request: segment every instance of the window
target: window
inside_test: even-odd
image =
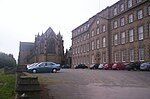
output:
[[[150,35],[150,23],[149,25],[149,37]]]
[[[134,35],[133,34],[134,32],[132,28],[130,31],[129,29],[129,42],[133,42],[134,39],[133,38]]]
[[[115,59],[114,57],[115,61],[116,62],[117,62],[119,58],[119,54],[120,53],[116,52],[114,54]]]
[[[82,54],[83,51],[83,46],[82,44],[80,48],[82,48],[80,50]]]
[[[93,54],[91,60],[92,64],[94,64],[94,56]]]
[[[99,28],[97,28],[97,34],[99,34]]]
[[[102,55],[102,59],[103,63],[106,63],[106,53],[103,53]]]
[[[106,38],[104,36],[102,40],[103,40],[102,46],[105,47],[106,47]]]
[[[113,26],[114,24],[114,28],[117,28],[118,26],[118,22],[116,21],[115,20]]]
[[[81,27],[81,32],[83,32],[83,27]]]
[[[148,15],[150,15],[150,5],[148,8]]]
[[[78,35],[80,33],[80,29],[78,29]]]
[[[137,4],[138,3],[142,2],[142,0],[137,0]]]
[[[97,23],[96,21],[97,25],[99,24],[99,20],[97,18]]]
[[[126,50],[124,50],[120,53],[122,54],[122,59],[121,57],[123,63],[124,61],[125,63],[126,54]]]
[[[85,24],[84,29],[84,31],[87,29]]]
[[[82,42],[82,34],[80,37],[80,41]]]
[[[133,21],[133,14],[130,14],[129,17],[129,23],[132,23]]]
[[[92,32],[92,36],[94,36],[94,29]]]
[[[86,45],[84,43],[83,47],[83,51],[86,52]]]
[[[143,18],[143,14],[142,10],[140,10],[136,13],[138,14],[138,19],[142,19]]]
[[[94,41],[92,41],[92,50],[94,50]]]
[[[87,39],[89,39],[89,32],[87,35]]]
[[[97,42],[96,46],[98,50],[100,45],[99,39],[95,42]]]
[[[88,52],[90,48],[90,44],[88,42],[87,46],[87,50]]]
[[[117,8],[115,6],[114,11],[114,15],[117,15]]]
[[[86,40],[86,35],[84,35],[84,40]]]
[[[102,27],[102,32],[105,32],[106,30],[106,26],[104,24]]]
[[[125,25],[125,18],[121,18],[120,23],[121,21],[120,25],[123,26]]]
[[[114,45],[117,45],[118,43],[118,35],[116,33],[114,36]]]
[[[138,36],[139,40],[142,40],[143,38],[143,26],[140,26],[138,29]]]
[[[139,61],[144,61],[144,50],[145,49],[141,48],[139,50]]]
[[[122,33],[121,34],[121,44],[125,44],[125,32],[124,32]]]
[[[121,12],[124,11],[124,4],[121,4],[120,9]]]
[[[132,0],[128,0],[128,8],[132,7]]]
[[[90,24],[87,24],[87,28],[89,28]]]
[[[132,48],[130,51],[130,62],[134,62],[134,50]]]

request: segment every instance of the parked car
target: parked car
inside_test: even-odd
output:
[[[103,67],[103,69],[107,70],[112,69],[112,65],[114,64],[104,64]]]
[[[81,69],[79,68],[84,69],[89,68],[84,64],[79,64],[79,65],[74,68],[77,69]]]
[[[51,62],[42,62],[38,64],[30,67],[26,70],[29,72],[35,73],[40,72],[50,72],[55,73],[60,70],[60,64],[58,64]]]
[[[91,65],[90,68],[91,69],[98,69],[99,65],[100,64],[93,64],[95,65]]]
[[[150,72],[150,62],[144,62],[146,63],[142,63],[140,66],[140,70],[149,70]]]
[[[115,63],[112,65],[112,69],[115,70],[124,70],[125,69],[125,65],[122,63]]]
[[[63,65],[62,64],[61,68],[66,68],[64,69],[68,68],[67,69],[70,68],[72,68],[67,64]]]
[[[140,64],[142,63],[138,62],[132,62],[128,64],[127,64],[125,68],[127,68],[125,69],[129,71],[132,70],[140,70]]]
[[[99,64],[98,69],[102,70],[104,65],[106,64]]]

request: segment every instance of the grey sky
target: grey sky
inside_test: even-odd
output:
[[[65,49],[70,47],[71,45],[71,31],[75,28],[80,25],[94,15],[99,12],[103,9],[113,4],[119,0],[0,0],[0,51],[3,52],[10,54],[9,53],[13,54],[16,59],[18,58],[19,48],[19,43],[20,41],[25,42],[34,42],[34,38],[36,34],[44,32],[50,27],[57,33],[60,31],[60,32],[63,36]]]

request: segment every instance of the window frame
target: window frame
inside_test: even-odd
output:
[[[106,53],[102,53],[102,57],[103,61],[102,59],[103,63],[106,63]]]
[[[96,30],[96,33],[99,34],[100,34],[100,30],[99,26]]]
[[[102,46],[103,48],[106,47],[106,37],[103,37],[102,40]]]
[[[126,61],[126,50],[122,50],[121,53],[121,61],[124,62]]]
[[[130,62],[134,62],[134,49],[130,49]]]
[[[106,25],[103,25],[102,28],[102,32],[105,32],[106,30]]]
[[[123,16],[120,20],[120,26],[124,26],[125,24],[125,18]]]
[[[114,54],[114,58],[115,60],[113,61],[118,62],[119,60],[118,61],[119,57],[119,52],[116,51]]]
[[[150,4],[147,9],[148,11],[148,15],[150,15]]]
[[[94,30],[91,31],[91,35],[93,38],[94,34]]]
[[[139,28],[138,26],[138,40],[143,40],[144,38],[144,26],[140,26]]]
[[[126,42],[125,37],[126,39],[126,34],[127,33],[123,32],[121,34],[121,44],[125,44]]]
[[[129,42],[133,42],[134,40],[134,29],[131,29],[127,32],[129,32]],[[133,32],[131,32],[131,31],[132,31]],[[132,36],[131,34],[132,33]]]
[[[132,23],[134,21],[134,17],[133,14],[130,14],[128,17],[128,23]]]
[[[132,0],[128,0],[127,4],[128,2],[128,8],[131,8],[133,5],[133,1]]]
[[[100,40],[98,38],[96,41],[96,48],[99,49],[100,47]]]
[[[94,50],[95,49],[94,46],[95,48],[94,41],[91,42],[91,46],[92,48],[90,49]]]
[[[114,7],[113,12],[114,17],[116,14],[117,16],[117,7]]]
[[[120,10],[122,13],[125,9],[125,6],[123,2],[120,6]]]
[[[139,56],[138,54],[139,58],[139,61],[144,61],[144,48],[139,48],[139,54],[138,52]]]
[[[143,17],[143,10],[141,9],[137,11],[137,19],[142,19]]]
[[[113,23],[113,27],[115,30],[118,26],[118,21],[116,19]]]
[[[118,34],[115,34],[114,37],[114,45],[118,45]]]

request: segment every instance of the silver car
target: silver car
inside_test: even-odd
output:
[[[37,72],[50,72],[55,73],[60,70],[60,64],[57,64],[53,62],[42,62],[38,64],[33,66],[29,67],[27,71],[30,72],[36,73]]]
[[[150,62],[144,62],[146,63],[142,63],[140,66],[140,69],[143,70],[150,70]]]

